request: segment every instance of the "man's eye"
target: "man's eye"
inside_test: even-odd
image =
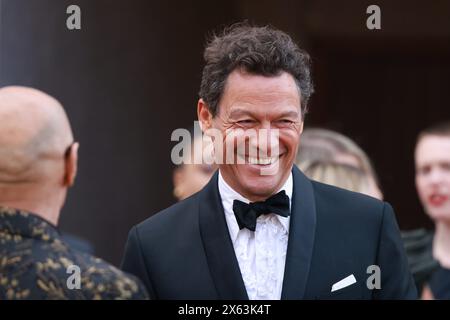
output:
[[[284,124],[289,124],[293,123],[293,121],[288,119],[282,119],[277,121],[279,122],[277,123]]]
[[[236,123],[243,124],[250,124],[254,123],[254,120],[248,119],[244,120],[240,120]]]

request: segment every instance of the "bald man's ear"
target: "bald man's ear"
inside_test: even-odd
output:
[[[65,160],[65,168],[64,185],[68,187],[70,187],[74,184],[77,173],[78,155],[79,144],[77,141],[70,146],[68,153]]]

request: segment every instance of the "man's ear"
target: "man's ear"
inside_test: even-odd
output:
[[[206,103],[205,103],[203,99],[199,99],[197,109],[198,119],[201,125],[201,130],[202,128],[203,134],[204,132],[212,127],[212,119],[213,117]]]
[[[299,134],[302,134],[304,126],[304,121],[302,120],[300,124],[299,130]]]
[[[67,155],[65,159],[65,168],[64,185],[68,187],[69,187],[73,186],[77,174],[78,156],[79,143],[77,142],[76,142],[71,145]]]

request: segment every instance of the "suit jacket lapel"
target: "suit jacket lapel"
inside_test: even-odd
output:
[[[199,194],[199,217],[200,231],[207,260],[209,265],[210,271],[220,299],[237,300],[241,300],[248,299],[247,294],[233,246],[229,233],[221,200],[218,189],[218,172],[216,172],[210,181]]]
[[[314,244],[316,221],[315,201],[312,184],[295,165],[293,168],[293,194],[288,244],[282,293],[282,299],[302,299],[304,296],[310,267]]]

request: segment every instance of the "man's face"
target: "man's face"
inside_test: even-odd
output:
[[[219,106],[217,115],[211,119],[211,127],[218,130],[222,133],[223,153],[226,157],[230,157],[226,150],[232,150],[234,162],[221,164],[220,169],[224,179],[231,187],[251,201],[262,200],[277,192],[288,178],[296,155],[303,126],[300,104],[300,95],[294,79],[290,74],[283,72],[279,76],[269,77],[254,75],[235,70],[229,75]],[[244,138],[252,136],[249,132],[257,133],[256,138]]]
[[[416,185],[420,199],[428,215],[434,220],[450,223],[450,137],[427,135],[420,139],[416,148],[415,158],[416,166]]]

